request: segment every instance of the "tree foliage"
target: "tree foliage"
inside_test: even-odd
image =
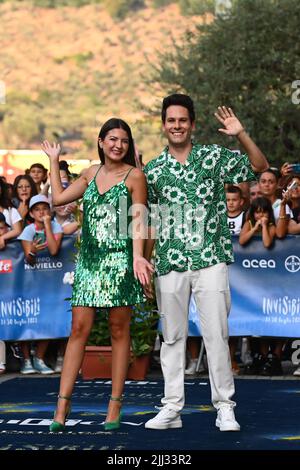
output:
[[[90,4],[103,4],[106,9],[113,18],[122,19],[138,9],[146,7],[146,4],[144,0],[28,0],[32,5],[45,8],[58,8],[68,6],[75,7],[79,7]],[[147,5],[156,8],[164,7],[172,3],[177,3],[179,6],[182,14],[187,16],[192,15],[201,15],[207,12],[214,12],[216,0],[149,0]],[[25,1],[23,0],[0,0],[0,4],[8,2],[15,3],[20,3]],[[234,2],[235,0],[230,0]]]
[[[144,8],[144,0],[103,0],[103,3],[105,7],[109,13],[113,18],[120,19],[124,19],[131,11],[135,11],[140,8]]]
[[[129,12],[137,10],[136,9],[144,7],[144,0],[31,0],[32,5],[47,8],[57,8],[66,6],[79,7],[90,4],[103,4],[112,17],[119,19],[123,19]],[[4,3],[9,1],[14,2],[21,2],[24,0],[0,0],[0,3]]]
[[[174,3],[174,0],[152,0],[152,3],[155,8],[159,8],[164,7],[172,3]]]
[[[180,7],[182,14],[187,15],[201,15],[204,13],[209,12],[213,13],[215,8],[215,1],[217,0],[178,0],[178,3]]]
[[[83,6],[87,4],[100,3],[104,0],[31,0],[31,3],[35,6],[37,6],[47,8],[56,8],[66,6],[79,7]],[[11,3],[18,2],[22,2],[25,0],[0,0],[0,3],[5,3],[10,1]]]
[[[219,16],[212,23],[198,26],[195,33],[187,33],[184,46],[174,46],[173,51],[161,56],[161,63],[155,78],[161,85],[165,92],[181,92],[190,94],[195,101],[198,118],[198,128],[195,135],[200,141],[221,143],[230,147],[236,147],[235,139],[230,142],[217,132],[219,125],[212,116],[218,105],[226,105],[232,107],[245,125],[248,131],[267,156],[270,162],[277,165],[285,161],[299,161],[300,127],[300,105],[293,100],[295,81],[300,79],[300,46],[298,35],[300,20],[300,2],[296,0],[238,0],[226,16]]]

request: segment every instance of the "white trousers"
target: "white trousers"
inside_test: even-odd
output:
[[[164,341],[161,346],[161,363],[165,384],[162,404],[176,411],[180,411],[184,405],[184,377],[186,354],[186,341],[188,330],[188,316],[190,297],[193,292],[197,307],[200,313],[200,322],[202,335],[206,349],[211,389],[211,397],[213,406],[218,409],[222,404],[230,404],[235,407],[235,402],[230,399],[235,393],[228,342],[228,323],[227,319],[230,308],[230,294],[227,264],[221,263],[201,270],[180,272],[172,271],[165,275],[156,278],[156,293],[161,322]]]

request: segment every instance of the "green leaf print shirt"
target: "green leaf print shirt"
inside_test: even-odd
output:
[[[194,144],[185,164],[179,163],[169,152],[167,146],[161,155],[147,164],[144,170],[147,179],[148,189],[148,200],[150,215],[150,224],[156,228],[156,241],[155,245],[156,257],[155,267],[157,276],[164,275],[171,271],[177,271],[198,270],[221,262],[232,263],[233,259],[231,237],[227,224],[227,214],[225,190],[225,183],[233,184],[256,179],[246,154],[240,155],[225,148],[217,145],[206,145]]]

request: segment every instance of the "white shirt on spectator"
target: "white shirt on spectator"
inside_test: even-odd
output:
[[[229,230],[232,235],[238,235],[240,232],[245,220],[245,213],[243,210],[240,214],[234,217],[229,217],[231,216],[227,215],[227,222]]]
[[[5,215],[6,222],[12,229],[13,225],[19,221],[22,221],[22,218],[17,209],[13,207],[11,207],[8,209],[5,208],[3,211],[4,217]]]

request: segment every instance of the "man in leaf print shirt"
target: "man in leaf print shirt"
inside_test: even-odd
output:
[[[247,133],[231,109],[224,106],[219,107],[215,117],[222,125],[219,131],[230,136],[235,136],[247,153],[240,155],[217,145],[203,145],[192,143],[191,136],[196,124],[193,102],[189,96],[175,93],[163,99],[162,112],[162,125],[168,144],[159,157],[149,162],[144,169],[147,178],[151,228],[155,227],[155,234],[146,242],[145,257],[149,260],[155,243],[156,255],[155,267],[156,273],[155,285],[164,341],[161,347],[161,363],[165,384],[162,408],[155,417],[146,422],[145,427],[151,429],[181,428],[182,424],[180,413],[184,405],[184,380],[186,339],[188,328],[188,312],[190,297],[193,293],[200,315],[200,323],[207,354],[212,397],[212,402],[217,411],[216,426],[222,431],[239,431],[240,427],[235,418],[234,411],[235,403],[232,399],[234,388],[228,344],[228,327],[227,318],[230,307],[230,294],[227,267],[233,260],[231,238],[227,223],[225,183],[234,184],[255,179],[254,172],[263,172],[268,166],[266,158]]]

